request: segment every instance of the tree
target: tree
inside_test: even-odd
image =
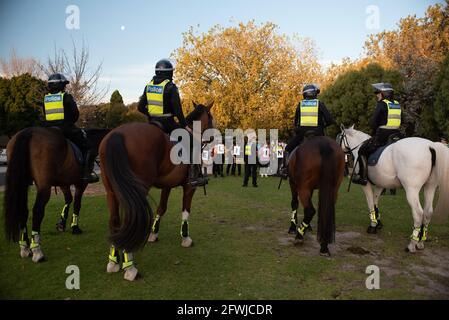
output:
[[[284,131],[293,126],[294,110],[300,98],[300,93],[304,83],[314,83],[321,79],[321,68],[317,60],[314,44],[310,40],[297,38],[295,44],[288,36],[276,34],[277,26],[269,22],[259,26],[251,21],[246,24],[241,23],[236,27],[224,28],[217,25],[204,34],[198,35],[192,28],[184,34],[183,45],[175,52],[174,57],[177,61],[176,75],[187,111],[191,108],[192,102],[207,103],[214,99],[214,116],[220,129],[229,127],[252,128],[279,128]]]
[[[43,106],[43,98],[46,92],[46,83],[39,79],[33,77],[29,74],[24,74],[19,76],[15,76],[10,79],[6,79],[0,78],[0,104],[2,107],[0,110],[0,120],[2,121],[0,129],[0,134],[6,134],[10,136],[23,128],[38,125]]]
[[[449,54],[448,54],[442,64],[439,73],[437,74],[434,88],[435,96],[433,103],[425,106],[423,113],[423,130],[428,138],[435,140],[437,140],[442,133],[449,135]]]
[[[124,117],[127,113],[127,109],[123,103],[123,99],[118,90],[115,90],[112,94],[111,96],[108,110],[106,114],[106,124],[107,128],[114,128],[122,124]]]
[[[370,64],[360,70],[351,70],[338,77],[332,85],[328,86],[319,99],[324,101],[335,119],[337,126],[332,126],[327,133],[334,137],[339,131],[339,125],[342,124],[349,126],[355,124],[356,128],[367,133],[371,134],[371,129],[369,125],[370,118],[374,111],[376,104],[376,97],[373,93],[372,83],[387,82],[392,83],[396,92],[396,96],[400,99],[402,92],[402,77],[398,72],[384,69],[379,64]],[[404,109],[404,114],[408,111]]]
[[[67,88],[77,102],[79,106],[91,105],[99,103],[105,96],[109,88],[107,87],[100,88],[98,83],[102,70],[102,63],[93,68],[90,67],[89,62],[90,58],[88,46],[83,42],[80,50],[74,41],[72,41],[72,51],[70,57],[64,49],[55,49],[53,57],[48,57],[46,65],[41,64],[41,68],[45,73],[48,76],[54,73],[61,73],[68,75],[70,83]]]
[[[22,75],[27,73],[34,77],[38,78],[42,78],[43,74],[41,69],[37,60],[33,58],[22,58],[18,56],[14,47],[10,52],[9,60],[5,60],[0,58],[0,68],[1,76],[9,79],[13,77]]]
[[[438,4],[429,7],[424,17],[409,16],[400,20],[396,30],[382,32],[369,37],[365,44],[367,55],[385,67],[398,70],[404,78],[404,92],[402,104],[407,108],[410,121],[415,123],[415,127],[409,127],[409,134],[416,133],[423,135],[428,135],[428,124],[422,124],[421,115],[423,108],[431,105],[434,99],[434,90],[435,76],[445,56],[449,51],[449,1],[446,1],[446,5]],[[427,126],[426,130],[423,126]]]

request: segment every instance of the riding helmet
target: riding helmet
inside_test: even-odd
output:
[[[302,93],[304,98],[307,99],[316,99],[318,95],[320,92],[319,86],[315,84],[306,84],[303,89]]]
[[[372,84],[372,86],[374,89],[374,93],[377,94],[382,93],[382,94],[385,98],[389,98],[393,96],[394,90],[391,84],[389,83],[374,83],[376,84]]]
[[[155,72],[157,76],[160,76],[165,77],[170,79],[173,77],[173,73],[174,69],[173,64],[167,59],[163,59],[159,61],[158,61],[155,68]]]
[[[48,81],[48,86],[51,91],[59,91],[64,90],[65,87],[69,82],[63,74],[59,73],[55,73],[55,74],[50,75]]]

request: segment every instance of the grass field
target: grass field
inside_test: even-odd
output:
[[[337,207],[337,243],[330,246],[332,258],[324,258],[318,255],[319,247],[315,239],[316,227],[303,244],[296,247],[293,243],[294,236],[287,234],[290,212],[289,188],[286,183],[277,191],[278,178],[259,179],[259,188],[241,188],[241,178],[212,178],[206,198],[200,189],[195,196],[190,219],[190,230],[195,246],[188,249],[180,247],[181,188],[172,192],[167,213],[161,222],[160,241],[147,246],[136,254],[137,267],[142,277],[132,283],[123,280],[123,273],[106,274],[108,251],[108,214],[104,197],[99,189],[84,198],[80,222],[83,234],[76,237],[69,232],[57,233],[55,223],[63,204],[62,194],[53,195],[47,209],[42,230],[42,245],[47,260],[39,264],[20,258],[18,245],[6,243],[1,229],[0,256],[0,298],[17,299],[420,299],[449,298],[449,225],[431,225],[429,241],[425,250],[414,255],[404,252],[411,233],[412,221],[411,214],[402,190],[395,196],[383,196],[380,205],[384,228],[378,236],[365,234],[368,223],[366,204],[360,187],[354,185],[350,193],[346,193],[347,181],[343,183]],[[67,265],[76,265],[80,268],[81,290],[67,290],[65,285]],[[380,290],[366,290],[366,267],[370,265],[377,265],[381,270]],[[159,190],[152,190],[151,197],[158,200]]]

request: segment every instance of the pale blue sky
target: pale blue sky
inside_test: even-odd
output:
[[[276,23],[279,27],[278,32],[290,35],[296,34],[314,39],[320,54],[320,61],[325,64],[331,61],[339,62],[343,57],[357,58],[363,51],[363,45],[368,34],[394,28],[399,19],[410,14],[422,16],[429,5],[445,1],[409,0],[362,0],[316,1],[282,0],[278,1],[256,0],[229,0],[225,1],[209,0],[134,1],[116,0],[0,0],[0,58],[7,58],[12,47],[16,49],[19,55],[38,58],[43,61],[52,53],[55,46],[70,49],[72,38],[80,44],[83,39],[88,43],[92,67],[103,61],[103,84],[110,84],[110,91],[117,89],[122,93],[126,103],[137,101],[147,81],[152,77],[155,62],[161,58],[167,57],[182,44],[182,34],[191,26],[200,26],[196,29],[203,33],[216,24],[228,26],[253,19],[258,23],[269,21]],[[70,30],[66,29],[66,9],[68,5],[77,5],[80,10],[80,30]],[[368,30],[365,22],[368,16],[366,10],[369,5],[378,6],[380,15],[380,30]]]

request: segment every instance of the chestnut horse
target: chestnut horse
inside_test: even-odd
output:
[[[82,179],[82,166],[77,162],[76,157],[69,143],[58,128],[51,128],[33,127],[22,130],[12,137],[7,146],[8,165],[6,175],[4,206],[6,237],[11,240],[18,241],[21,249],[20,254],[22,258],[32,255],[32,260],[37,263],[45,258],[40,243],[40,231],[45,212],[45,207],[50,198],[52,186],[59,186],[64,193],[65,203],[58,229],[65,229],[65,222],[69,211],[69,207],[73,199],[70,189],[71,184],[75,186],[75,196],[72,231],[75,235],[81,233],[78,222],[81,206],[81,199],[87,185]],[[33,211],[31,245],[27,229],[28,211],[28,189],[33,180],[37,190]],[[85,132],[95,152],[102,139],[109,131],[108,129],[89,129]]]
[[[310,224],[316,212],[312,202],[312,196],[315,189],[319,189],[317,238],[321,246],[320,255],[326,256],[330,256],[328,244],[334,242],[335,236],[335,207],[338,191],[343,178],[345,163],[345,157],[339,145],[333,140],[327,137],[316,136],[307,139],[293,152],[289,162],[289,180],[292,198],[291,201],[292,215],[289,233],[296,233],[296,243],[301,243],[307,230],[311,230]],[[304,220],[299,224],[297,212],[299,203],[298,196],[304,208]]]
[[[160,218],[166,211],[169,194],[171,189],[178,186],[183,186],[182,224],[181,228],[182,244],[186,248],[192,245],[192,240],[189,235],[188,222],[193,195],[196,189],[187,184],[188,176],[188,164],[173,165],[170,155],[173,144],[170,140],[168,135],[155,125],[144,123],[130,123],[115,129],[102,140],[99,151],[102,170],[102,180],[107,193],[107,203],[110,214],[109,224],[111,248],[107,268],[108,273],[116,272],[120,270],[119,258],[123,258],[122,267],[125,272],[124,276],[126,280],[133,281],[138,273],[133,260],[133,252],[144,246],[149,236],[151,227],[153,227],[152,241],[156,241]],[[193,121],[200,121],[203,131],[212,127],[213,120],[210,110],[212,106],[194,105],[196,109],[186,118],[190,128]],[[151,187],[162,188],[161,197],[156,218],[153,223],[152,210],[147,200],[147,195]],[[124,255],[118,254],[120,249]]]

